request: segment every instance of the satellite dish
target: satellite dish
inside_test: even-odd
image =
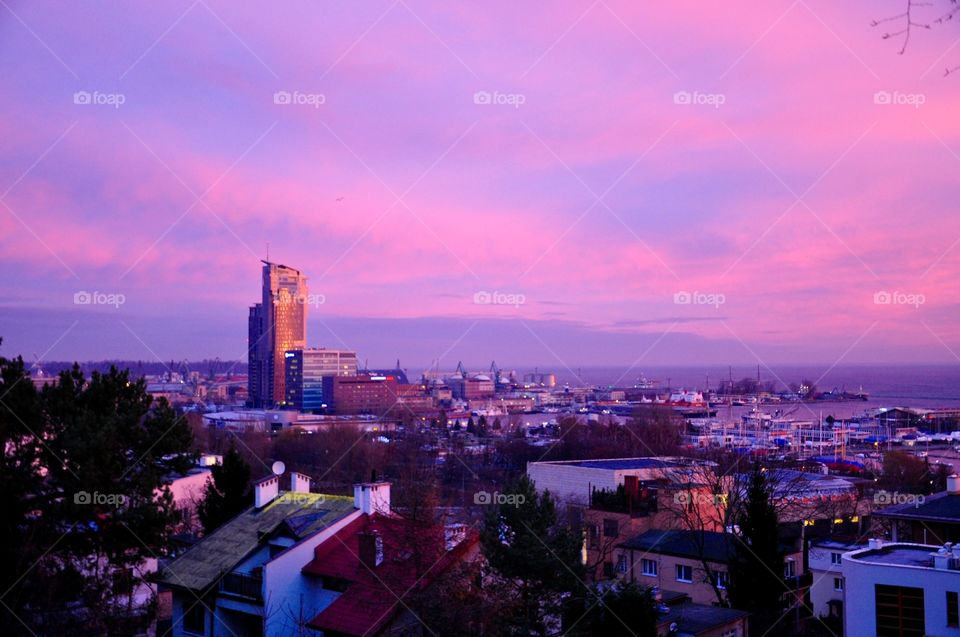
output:
[[[285,464],[281,461],[277,461],[273,463],[272,468],[273,473],[278,476],[283,474],[285,470]]]

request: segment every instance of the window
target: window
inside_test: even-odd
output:
[[[593,549],[599,548],[599,527],[595,524],[591,524],[589,527],[589,547]]]
[[[960,603],[958,603],[958,593],[954,591],[948,591],[946,594],[947,616],[947,625],[951,627],[956,627],[960,626]]]
[[[676,581],[681,582],[692,583],[692,568],[690,565],[676,564]]]
[[[714,580],[715,584],[718,589],[724,590],[728,587],[729,581],[729,574],[726,572],[714,572]]]
[[[205,635],[205,621],[206,615],[204,606],[199,601],[193,600],[184,600],[184,611],[182,623],[184,632],[201,635]]]
[[[844,579],[841,577],[835,577],[833,581],[834,581],[834,591],[841,592],[844,590]]]
[[[641,559],[641,571],[642,575],[647,576],[656,577],[658,574],[658,564],[655,560],[649,559]]]
[[[922,637],[926,634],[925,627],[924,590],[920,588],[884,585],[876,584],[875,589],[876,629],[876,637]]]
[[[614,538],[618,537],[619,533],[618,523],[616,519],[608,518],[604,518],[603,523],[603,533],[604,537]]]
[[[627,572],[628,568],[627,559],[626,555],[621,554],[618,559],[616,568],[617,572],[622,574]]]
[[[838,565],[842,563],[842,553],[832,552],[831,555],[831,564]]]
[[[796,563],[792,560],[787,560],[784,564],[784,578],[791,578],[796,576]]]

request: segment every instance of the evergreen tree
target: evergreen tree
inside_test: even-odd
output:
[[[224,456],[222,464],[214,466],[211,471],[211,478],[206,485],[204,499],[198,508],[198,515],[203,526],[205,534],[209,534],[250,506],[252,502],[252,495],[250,489],[251,468],[232,444],[230,448]]]
[[[132,634],[141,630],[151,617],[134,607],[133,591],[140,582],[139,572],[146,559],[164,554],[176,519],[172,496],[163,481],[172,471],[183,471],[193,463],[189,451],[193,439],[188,425],[162,400],[154,403],[142,380],[131,381],[128,372],[114,369],[85,378],[78,365],[60,375],[58,381],[37,392],[22,361],[0,358],[0,434],[6,450],[0,461],[0,492],[5,509],[4,522],[0,524],[0,548],[8,566],[0,578],[5,583],[3,625],[9,633],[75,635]]]
[[[587,596],[571,600],[566,609],[566,634],[575,637],[657,637],[656,626],[658,618],[657,607],[651,589],[642,587],[632,582],[596,584]]]
[[[540,495],[528,477],[523,475],[500,494],[502,503],[494,503],[486,516],[481,534],[481,546],[494,578],[512,601],[511,607],[503,609],[505,620],[516,635],[550,635],[552,626],[561,620],[563,599],[571,594],[583,596],[586,592],[583,567],[580,562],[581,534],[558,524],[554,499],[547,491]]]
[[[771,488],[765,470],[756,464],[751,473],[741,513],[736,517],[740,534],[734,538],[734,556],[729,565],[730,577],[729,597],[732,607],[754,613],[750,626],[764,627],[771,626],[781,615],[781,598],[787,589],[783,578],[784,570],[784,558],[779,541],[777,512],[772,503]]]

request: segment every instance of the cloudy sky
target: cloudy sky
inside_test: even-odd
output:
[[[247,306],[259,297],[259,260],[266,255],[307,272],[312,294],[309,345],[354,348],[373,363],[498,362],[507,366],[738,363],[957,362],[960,156],[960,73],[944,78],[945,68],[960,64],[959,30],[952,24],[914,33],[905,55],[898,55],[902,38],[882,39],[899,21],[871,28],[871,21],[901,12],[905,0],[725,2],[722,7],[696,0],[648,3],[608,0],[537,3],[398,0],[249,3],[219,1],[37,3],[3,0],[0,4],[0,332],[3,354],[60,359],[245,357]]]

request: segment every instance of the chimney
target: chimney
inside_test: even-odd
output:
[[[279,475],[272,475],[257,482],[254,487],[255,503],[255,507],[259,509],[265,506],[274,500],[277,496],[279,492]]]
[[[296,493],[310,493],[310,488],[311,479],[309,476],[296,472],[291,472],[291,482],[290,491]]]
[[[883,548],[883,539],[879,538],[870,538],[868,544],[868,548],[872,550],[877,550]]]
[[[946,484],[946,492],[951,495],[960,495],[960,479],[956,474],[952,474],[947,477]]]
[[[933,557],[934,568],[939,569],[946,570],[951,568],[953,560],[953,554],[949,545],[946,545],[930,555]]]
[[[391,484],[388,482],[369,482],[369,483],[354,484],[354,506],[365,514],[369,515],[375,513],[386,515],[390,513],[391,507],[391,501],[390,494]]]
[[[361,563],[370,568],[376,568],[382,563],[384,558],[383,543],[382,537],[376,532],[363,532],[358,535],[358,542],[359,556]]]

